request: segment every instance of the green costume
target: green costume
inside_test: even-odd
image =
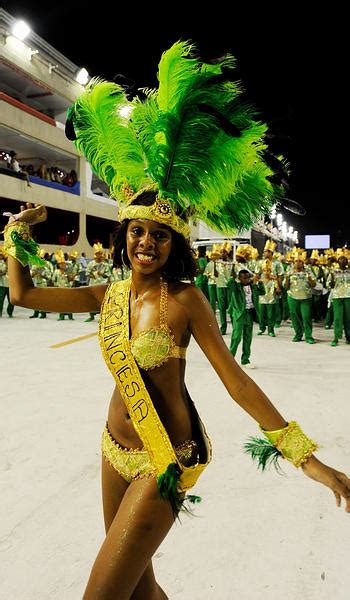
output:
[[[226,334],[227,328],[227,319],[228,299],[227,284],[229,280],[232,266],[226,261],[218,260],[216,263],[216,269],[217,273],[216,282],[216,290],[219,310],[220,320],[220,330],[222,335]]]
[[[261,281],[265,292],[259,296],[260,324],[258,335],[264,334],[267,326],[269,336],[275,337],[274,329],[276,320],[276,310],[278,299],[275,286],[275,280],[271,280],[263,274]]]
[[[312,316],[315,322],[318,322],[322,320],[322,298],[323,298],[322,294],[312,294]],[[312,274],[318,283],[320,283],[324,288],[325,284],[325,275],[323,269],[320,265],[310,265],[309,267]]]
[[[114,267],[110,262],[110,267],[111,271],[110,280],[111,283],[127,279],[129,278],[131,274],[131,270],[127,267],[121,266],[123,267]]]
[[[332,292],[332,302],[334,313],[334,340],[331,344],[335,345],[342,337],[344,328],[346,341],[350,344],[350,268],[338,269],[334,271],[333,275],[330,276],[334,282],[334,286]]]
[[[215,315],[216,309],[217,298],[216,289],[216,278],[214,274],[215,265],[213,260],[210,260],[207,265],[204,273],[207,277],[208,281],[208,286],[209,300],[211,307]]]
[[[60,269],[56,269],[52,277],[52,282],[55,288],[56,287],[65,287],[67,288],[72,287],[70,279],[68,274],[67,271],[61,271]],[[60,313],[58,319],[59,320],[64,320],[66,314],[68,316],[69,320],[73,320],[73,314],[71,313]]]
[[[330,289],[326,297],[327,301],[327,307],[325,319],[325,329],[331,329],[333,325],[334,319],[333,302],[332,304],[333,294],[333,289]],[[333,271],[333,267],[325,266],[323,268],[325,276],[326,283],[326,287],[330,288],[330,276]]]
[[[32,265],[30,271],[33,283],[35,287],[47,287],[51,281],[52,275],[52,271],[51,266],[47,261],[45,266],[36,265]],[[40,311],[36,309],[33,313],[29,318],[46,318],[47,313],[43,311]]]
[[[331,293],[330,291],[327,304],[327,310],[325,320],[325,329],[331,329],[333,325],[334,319],[334,313],[332,300]]]
[[[90,261],[87,267],[87,271],[88,285],[90,286],[97,285],[106,284],[110,283],[111,279],[112,270],[110,265],[107,260],[98,261],[94,260]],[[93,321],[96,314],[99,314],[95,312],[89,312],[90,316],[86,320],[86,322]]]
[[[277,276],[283,276],[284,274],[284,270],[281,262],[277,260],[272,260],[271,271],[272,275]],[[255,273],[261,275],[263,272],[263,266],[266,259],[261,259],[255,262]]]
[[[244,286],[239,281],[233,281],[231,285],[232,295],[229,310],[232,317],[233,325],[233,329],[231,337],[230,350],[235,357],[239,344],[243,338],[242,348],[241,365],[248,364],[250,361],[251,346],[253,327],[254,313],[258,304],[258,295],[264,293],[264,289],[262,283]]]
[[[282,277],[284,273],[284,270],[281,262],[277,260],[271,260],[271,274],[277,277]],[[258,275],[263,275],[263,267],[266,259],[259,259],[255,261],[255,266],[254,273]],[[264,329],[264,326],[262,322],[261,309],[261,305],[259,301],[257,312],[258,321],[260,329]],[[275,308],[275,321],[281,322],[280,321],[279,315],[276,315],[276,306]],[[264,315],[265,319],[265,309],[263,309]],[[266,243],[265,247],[268,245]]]
[[[314,340],[312,336],[312,287],[307,278],[312,276],[310,271],[303,270],[299,272],[294,272],[288,271],[287,275],[289,276],[288,303],[292,322],[295,333],[293,341],[301,341],[304,332],[307,343],[314,343]]]
[[[80,273],[82,272],[83,268],[81,263],[76,260],[76,258],[71,258],[71,259],[67,261],[67,272],[71,282],[72,282],[72,287],[80,287]]]
[[[286,321],[289,319],[290,315],[289,307],[288,302],[288,296],[287,291],[283,285],[282,288],[282,296],[280,302],[281,305],[282,303],[282,307],[281,311],[282,315],[281,320]],[[289,264],[286,262],[281,262],[282,267],[285,275],[289,268]],[[278,319],[277,317],[277,322],[279,322]]]
[[[204,293],[208,300],[209,300],[209,296],[208,279],[207,275],[205,274],[205,270],[207,265],[207,261],[205,257],[204,256],[197,258],[197,264],[199,272],[195,279],[195,285]]]
[[[93,285],[108,284],[110,281],[111,270],[110,266],[106,260],[98,262],[95,260],[93,260],[88,263],[87,269],[88,285]]]

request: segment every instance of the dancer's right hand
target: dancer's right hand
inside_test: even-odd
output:
[[[21,221],[27,223],[31,226],[44,221],[47,219],[47,211],[45,206],[38,204],[34,205],[30,203],[26,203],[26,205],[21,205],[19,213],[15,214],[8,212],[3,213],[4,215],[9,217],[9,223],[16,221]]]

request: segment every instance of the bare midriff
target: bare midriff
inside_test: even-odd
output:
[[[185,360],[170,358],[166,364],[151,371],[140,371],[155,408],[168,434],[173,445],[176,446],[187,440],[192,440],[192,429],[190,411],[186,394],[184,381],[185,367]],[[128,448],[142,448],[142,443],[134,428],[118,389],[116,386],[109,405],[108,418],[108,424],[109,430],[114,439],[122,446]]]

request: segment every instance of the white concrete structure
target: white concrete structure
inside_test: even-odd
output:
[[[107,187],[94,176],[93,178],[85,160],[80,156],[73,143],[65,137],[64,128],[67,110],[85,88],[75,80],[80,68],[34,32],[30,32],[23,42],[11,35],[15,18],[0,8],[0,168],[0,216],[10,205],[13,211],[26,202],[43,203],[50,209],[61,211],[62,217],[67,224],[60,232],[63,241],[54,243],[44,239],[41,247],[51,252],[61,246],[65,252],[71,249],[85,252],[88,257],[93,257],[92,243],[102,235],[102,226],[113,231],[117,213],[116,202],[108,197]],[[10,151],[16,151],[18,162],[25,168],[32,164],[35,172],[44,162],[48,168],[55,166],[65,173],[76,170],[80,187],[75,194],[68,186],[48,184],[38,177],[33,178],[31,187],[27,186],[26,181],[11,176],[6,170],[6,157]],[[76,224],[75,236],[71,235],[72,226],[69,222]],[[101,231],[94,223],[93,218],[98,218]]]

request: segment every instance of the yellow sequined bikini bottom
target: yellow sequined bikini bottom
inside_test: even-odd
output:
[[[155,476],[155,471],[151,463],[147,450],[141,449],[128,449],[121,446],[114,439],[108,429],[108,424],[107,422],[102,435],[102,452],[104,457],[119,474],[129,483],[136,479],[149,476]],[[175,452],[178,458],[179,462],[185,466],[192,466],[198,463],[198,448],[197,443],[193,440],[188,440],[175,447]]]

